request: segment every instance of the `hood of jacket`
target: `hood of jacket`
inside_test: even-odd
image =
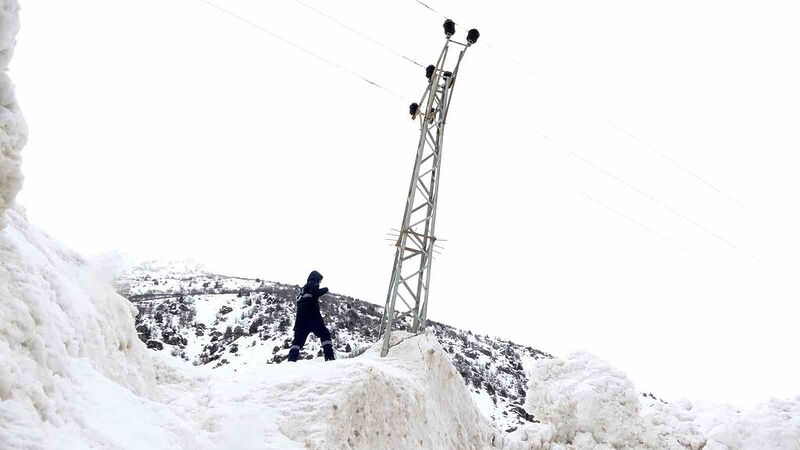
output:
[[[313,282],[320,283],[323,278],[322,274],[315,270],[310,273],[308,277],[307,282]]]

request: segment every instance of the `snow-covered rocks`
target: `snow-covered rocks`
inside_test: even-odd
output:
[[[26,125],[16,101],[13,84],[7,74],[8,65],[13,55],[15,43],[15,37],[19,29],[19,3],[15,0],[0,0],[0,231],[4,228],[6,221],[5,213],[14,204],[14,200],[22,185],[23,178],[21,170],[21,151],[27,139],[27,130]]]

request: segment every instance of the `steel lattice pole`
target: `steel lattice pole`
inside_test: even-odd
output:
[[[467,45],[451,40],[449,35],[430,76],[428,85],[419,104],[412,105],[412,116],[418,120],[420,125],[420,135],[402,223],[396,243],[396,248],[392,272],[380,329],[383,339],[381,355],[386,356],[391,344],[391,333],[396,318],[398,297],[407,310],[400,316],[412,315],[412,332],[417,333],[425,329],[433,250],[436,242],[435,231],[438,196],[440,181],[442,149],[446,120],[459,66],[466,50],[477,38],[477,32],[470,32]],[[451,44],[456,44],[463,47],[459,53],[454,69],[450,71],[444,70]]]

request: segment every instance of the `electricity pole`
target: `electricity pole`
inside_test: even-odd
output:
[[[444,22],[446,41],[436,64],[426,67],[427,85],[420,102],[411,104],[409,113],[420,123],[420,132],[415,161],[402,222],[396,244],[396,249],[391,278],[380,328],[380,333],[383,337],[381,356],[386,356],[390,347],[390,337],[397,311],[396,302],[398,297],[407,310],[403,315],[412,315],[412,333],[418,333],[425,328],[433,251],[436,241],[435,230],[444,130],[452,96],[461,61],[467,49],[478,40],[479,32],[475,29],[469,30],[466,44],[451,39],[455,32],[455,23],[449,19]],[[452,45],[461,47],[453,70],[446,70],[446,63]]]

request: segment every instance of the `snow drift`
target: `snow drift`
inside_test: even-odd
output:
[[[46,445],[48,436],[38,431],[43,429],[69,427],[83,421],[88,411],[81,410],[78,395],[85,399],[91,389],[100,387],[99,378],[125,388],[138,395],[150,398],[156,397],[155,373],[144,346],[138,339],[133,326],[134,309],[127,300],[116,294],[108,283],[98,278],[83,259],[28,224],[16,211],[6,211],[8,226],[0,232],[0,401],[0,443],[2,448],[13,448],[8,440],[15,436],[14,446]]]
[[[572,442],[578,433],[589,433],[597,441],[617,447],[634,445],[642,433],[642,425],[639,419],[639,399],[633,385],[622,372],[617,371],[603,361],[584,353],[577,353],[566,359],[555,359],[543,364],[533,364],[529,372],[529,383],[525,406],[528,411],[541,421],[552,424],[555,441]]]
[[[669,403],[650,397],[639,396],[625,374],[615,369],[605,362],[587,353],[574,353],[566,358],[533,360],[529,362],[529,388],[525,404],[526,410],[543,422],[528,426],[518,434],[530,449],[628,449],[785,450],[800,450],[800,398],[786,401],[772,400],[750,411],[742,412],[728,405],[699,403],[693,404],[687,400]]]
[[[17,104],[13,85],[7,73],[9,63],[12,57],[15,43],[15,37],[19,29],[19,6],[16,0],[0,0],[0,231],[5,227],[5,213],[14,202],[15,197],[21,188],[23,179],[21,171],[21,150],[26,141],[27,133],[26,125]]]
[[[304,395],[303,388],[296,386],[286,390],[301,399],[308,399],[311,413],[302,407],[282,426],[289,437],[305,437],[307,443],[315,443],[317,448],[355,448],[420,449],[441,448],[480,449],[490,447],[496,435],[487,419],[477,409],[461,377],[436,339],[427,334],[413,337],[405,333],[397,332],[391,336],[399,344],[392,348],[387,358],[380,358],[380,342],[359,358],[341,361],[336,372],[338,380],[329,379],[329,373],[320,372],[317,380],[305,380],[302,384],[310,395]],[[313,395],[313,389],[330,390],[330,396]]]
[[[327,362],[312,360],[253,367],[228,365],[213,371],[205,367],[187,367],[176,360],[172,365],[174,383],[163,388],[172,405],[180,405],[183,417],[195,417],[208,442],[199,448],[217,449],[234,448],[287,449],[291,448],[336,449],[484,449],[500,443],[499,435],[477,409],[459,374],[435,339],[431,335],[411,336],[406,333],[394,333],[393,337],[398,344],[386,358],[380,358],[378,345],[356,358]],[[187,368],[204,378],[193,383],[199,391],[186,391]]]

